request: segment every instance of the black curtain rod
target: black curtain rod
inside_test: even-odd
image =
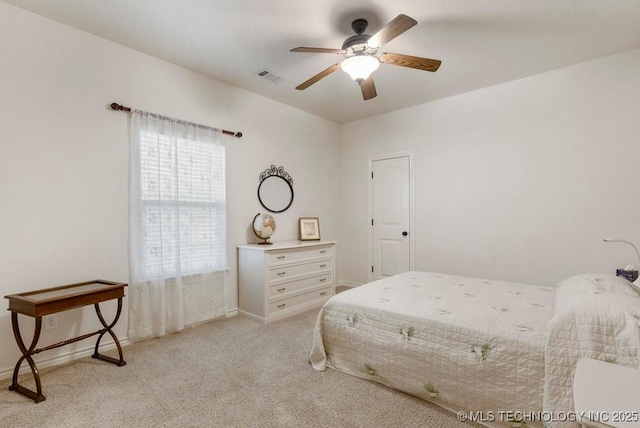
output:
[[[113,110],[118,110],[127,112],[131,112],[131,108],[122,105],[117,103],[113,103],[110,105]],[[237,138],[241,138],[243,136],[242,132],[236,132],[223,129],[221,129],[222,134],[230,135]]]

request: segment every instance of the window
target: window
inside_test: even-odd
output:
[[[215,271],[226,270],[225,210],[225,149],[223,145],[196,139],[174,138],[156,132],[140,131],[140,184],[141,276],[146,279]]]

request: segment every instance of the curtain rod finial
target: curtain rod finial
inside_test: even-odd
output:
[[[117,110],[126,111],[130,112],[131,110],[130,108],[114,102],[110,105],[113,110]]]

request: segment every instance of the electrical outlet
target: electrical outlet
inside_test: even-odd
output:
[[[55,315],[51,315],[44,317],[44,323],[45,329],[53,329],[57,327],[57,316]]]

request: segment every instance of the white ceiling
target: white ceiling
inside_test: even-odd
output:
[[[3,0],[8,3],[204,74],[247,90],[339,123],[343,123],[435,100],[640,47],[640,1],[636,0],[317,0],[310,1],[284,0]],[[443,60],[436,74],[383,63],[374,74],[378,97],[364,102],[359,86],[345,73],[337,71],[304,91],[295,90],[295,86],[342,59],[334,54],[290,53],[290,49],[298,46],[340,48],[344,39],[354,34],[350,27],[351,21],[362,16],[370,22],[366,34],[372,34],[402,12],[419,21],[417,25],[384,46],[381,50]],[[256,76],[256,72],[265,67],[288,80],[277,84]]]

